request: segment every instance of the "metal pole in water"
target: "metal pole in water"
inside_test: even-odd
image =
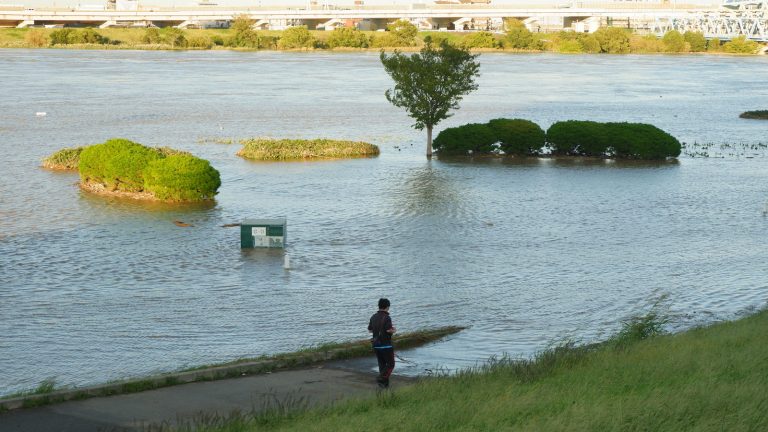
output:
[[[290,262],[289,255],[286,253],[284,256],[284,268],[285,270],[289,270],[290,268]]]

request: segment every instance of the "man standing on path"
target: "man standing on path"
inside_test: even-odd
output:
[[[370,318],[368,329],[372,334],[372,344],[377,357],[379,372],[377,379],[378,386],[386,389],[389,385],[389,378],[395,366],[395,360],[394,351],[392,343],[392,336],[396,331],[392,323],[389,313],[390,301],[384,297],[378,300],[378,306],[379,310]]]

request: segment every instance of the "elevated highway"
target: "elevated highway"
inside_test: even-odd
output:
[[[209,23],[225,23],[240,15],[246,15],[255,21],[257,27],[278,29],[298,25],[308,25],[311,29],[326,28],[351,22],[357,23],[364,21],[372,23],[373,28],[384,28],[386,23],[399,19],[408,19],[424,29],[451,28],[451,23],[462,22],[472,23],[483,22],[483,29],[495,30],[505,18],[516,18],[540,25],[569,28],[570,24],[591,18],[611,21],[618,20],[629,23],[652,23],[659,18],[705,11],[690,7],[673,9],[652,4],[642,8],[631,7],[519,8],[484,5],[429,5],[421,8],[413,7],[371,7],[348,9],[206,9],[172,10],[158,9],[127,11],[116,11],[112,10],[96,11],[53,9],[0,10],[0,24],[17,27],[40,26],[90,26],[95,27],[156,25],[185,27],[194,26],[205,26]]]
[[[544,8],[503,6],[480,4],[431,4],[391,7],[384,6],[347,8],[215,8],[111,10],[44,9],[0,8],[0,26],[13,27],[49,26],[130,27],[164,26],[187,27],[226,27],[235,16],[245,15],[254,20],[254,27],[262,29],[282,29],[293,26],[305,25],[312,29],[332,29],[343,26],[356,26],[362,29],[382,29],[390,22],[400,19],[409,20],[423,30],[433,29],[502,31],[504,18],[519,18],[531,31],[555,31],[564,29],[590,33],[601,26],[625,27],[640,32],[662,34],[669,30],[704,32],[705,37],[726,40],[743,35],[752,40],[768,42],[768,0],[728,0],[725,8],[706,8],[690,5],[605,3],[594,6],[584,3],[573,3],[571,7],[554,7]]]

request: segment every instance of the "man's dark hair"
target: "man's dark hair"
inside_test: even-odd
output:
[[[390,301],[386,298],[380,298],[378,302],[378,308],[382,310],[388,308],[390,305]]]

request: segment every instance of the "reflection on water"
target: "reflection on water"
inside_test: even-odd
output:
[[[399,372],[419,373],[428,367],[460,368],[503,352],[523,357],[566,335],[585,342],[607,336],[623,320],[663,296],[681,327],[734,316],[765,304],[768,249],[764,247],[767,172],[760,159],[690,159],[661,163],[563,158],[424,160],[424,135],[407,127],[412,121],[382,98],[389,83],[376,54],[297,53],[49,51],[6,50],[0,59],[4,77],[0,113],[0,393],[32,388],[49,376],[62,385],[83,385],[245,357],[293,350],[311,344],[367,337],[366,324],[379,296],[391,298],[394,321],[401,331],[452,324],[470,328],[448,340],[406,354],[416,365],[398,365]],[[504,117],[530,118],[545,127],[560,119],[651,122],[690,142],[761,142],[765,126],[736,118],[744,106],[759,106],[768,96],[763,80],[766,58],[483,55],[481,90],[465,99],[461,110],[441,127]],[[39,170],[39,160],[60,148],[102,141],[122,136],[146,144],[179,148],[208,159],[222,174],[222,189],[213,204],[177,206],[101,197],[77,189],[77,175]],[[235,157],[239,146],[200,142],[200,137],[237,138],[259,136],[364,140],[380,144],[383,155],[373,159],[257,164]],[[288,216],[287,250],[239,250],[239,227],[222,227],[252,217]],[[291,255],[291,270],[283,269],[284,253]]]
[[[556,156],[546,156],[544,157],[441,157],[440,161],[446,163],[464,165],[470,164],[475,166],[490,165],[500,165],[516,167],[529,167],[550,166],[573,167],[595,167],[622,168],[661,168],[679,164],[679,159],[670,159],[662,161],[646,160],[621,160],[586,157]]]
[[[420,168],[414,168],[405,173],[400,187],[393,190],[392,212],[399,216],[414,217],[441,214],[446,217],[446,212],[462,210],[467,207],[462,203],[463,199],[460,190],[456,187],[454,179],[434,167],[428,161],[425,166]]]

